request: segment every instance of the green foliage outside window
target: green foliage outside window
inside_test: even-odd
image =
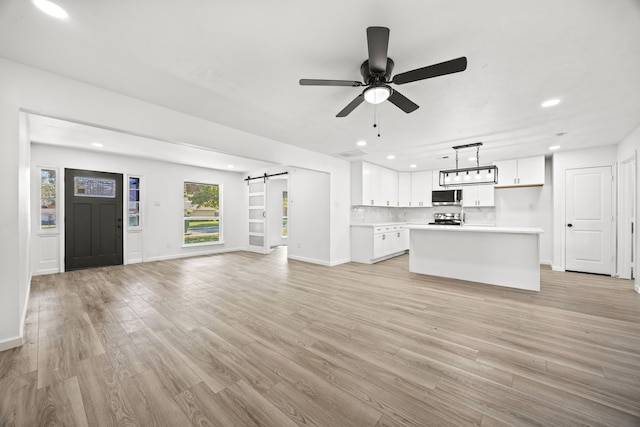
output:
[[[40,225],[41,229],[55,229],[57,224],[56,215],[56,192],[57,170],[41,169],[40,178],[40,204],[41,208],[40,219],[41,217]]]
[[[205,184],[189,182],[185,182],[183,191],[184,203],[184,214],[183,218],[184,232],[184,244],[210,243],[220,241],[220,220],[219,216],[220,202],[220,186],[212,184]]]

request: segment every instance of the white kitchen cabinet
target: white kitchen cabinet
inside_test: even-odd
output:
[[[409,249],[409,234],[408,230],[403,229],[401,225],[388,224],[386,225],[351,225],[351,261],[370,264],[403,254]]]
[[[381,206],[398,206],[398,172],[369,163],[360,161],[351,163],[351,193],[352,205]]]
[[[463,187],[463,207],[478,207],[495,206],[494,185],[469,185]]]
[[[412,172],[398,172],[398,206],[403,207],[410,207],[412,199]]]
[[[371,164],[364,162],[351,162],[351,201],[352,205],[374,205],[374,199],[372,191]]]
[[[537,156],[526,158],[493,162],[498,168],[498,183],[495,188],[508,187],[531,186],[540,186],[544,185],[545,179],[545,165],[544,156]]]
[[[411,207],[431,207],[432,205],[431,195],[432,189],[432,171],[411,172]]]
[[[381,192],[382,206],[389,206],[398,207],[398,172],[390,169],[384,168],[380,168],[381,184]]]
[[[446,189],[445,188],[445,187],[439,185],[439,170],[434,170],[430,173],[432,173],[432,190],[437,191]]]
[[[391,249],[393,253],[403,253],[409,250],[409,230],[404,229],[400,227],[398,230],[393,232],[392,245]]]

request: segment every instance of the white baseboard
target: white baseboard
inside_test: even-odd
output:
[[[541,265],[545,265],[552,266],[553,264],[554,263],[550,260],[545,260],[541,259],[540,262]]]
[[[329,263],[329,266],[335,266],[351,262],[351,260],[350,258],[346,258],[344,259],[343,259],[335,261]]]
[[[221,249],[207,251],[197,252],[182,253],[178,254],[165,255],[154,257],[149,257],[145,258],[143,262],[149,262],[166,260],[173,259],[186,258],[190,257],[203,256],[216,254],[230,252],[235,252],[243,250],[243,248],[227,248]]]
[[[31,285],[32,279],[34,274],[30,272],[28,279],[27,293],[25,297],[25,304],[20,317],[19,336],[13,337],[8,338],[0,340],[0,351],[3,351],[24,345],[24,333],[26,321],[26,315],[28,308],[31,289]]]
[[[40,270],[33,272],[33,275],[36,276],[42,275],[55,274],[60,273],[60,272],[59,268],[52,268],[54,269]]]
[[[8,338],[1,341],[0,342],[0,351],[3,351],[18,347],[23,345],[23,338],[21,337],[15,337],[11,338]]]
[[[288,255],[287,258],[289,259],[316,264],[326,266],[331,266],[331,263],[326,261],[309,258],[292,255]]]
[[[552,265],[552,271],[564,272],[566,270],[563,267],[559,266]]]

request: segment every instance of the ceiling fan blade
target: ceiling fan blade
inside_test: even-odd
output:
[[[364,101],[364,97],[363,94],[360,94],[352,101],[341,111],[335,116],[338,117],[345,117],[349,114],[358,106]]]
[[[393,92],[388,100],[406,113],[410,113],[414,111],[419,108],[419,106],[401,94],[397,90],[393,90]]]
[[[416,81],[440,76],[464,71],[467,67],[467,57],[461,57],[456,59],[425,67],[398,74],[393,77],[393,83],[398,84],[403,84]]]
[[[369,68],[371,73],[385,73],[387,66],[387,57],[389,37],[389,29],[385,27],[367,27],[367,35],[369,59]]]
[[[341,86],[358,87],[363,85],[362,83],[357,81],[337,80],[308,79],[300,79],[299,82],[300,85],[323,86]]]

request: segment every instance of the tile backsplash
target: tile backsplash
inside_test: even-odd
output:
[[[462,208],[453,206],[441,207],[419,208],[396,208],[360,206],[352,206],[351,213],[351,224],[398,222],[427,223],[432,222],[434,217],[434,213],[449,212],[460,212]],[[495,207],[468,207],[463,210],[466,224],[481,225],[496,225]]]

